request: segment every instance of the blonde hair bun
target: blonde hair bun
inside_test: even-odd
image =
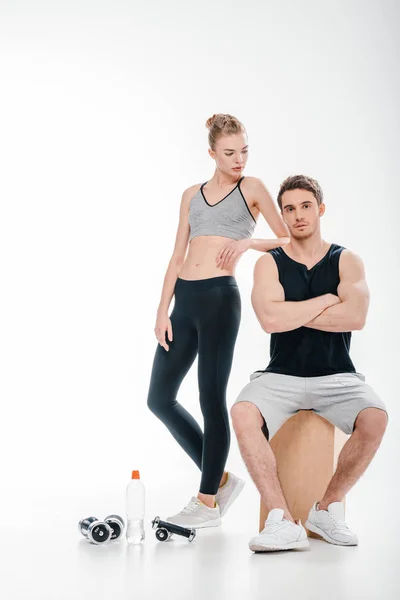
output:
[[[242,123],[235,117],[229,114],[218,113],[207,119],[206,126],[209,131],[209,135],[208,135],[210,147],[214,150],[218,138],[224,135],[229,135],[245,132],[245,129]]]
[[[209,129],[211,128],[215,121],[218,115],[216,114],[213,115],[213,116],[207,119],[206,123],[206,127]]]

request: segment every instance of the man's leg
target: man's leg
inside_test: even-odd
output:
[[[328,486],[323,498],[319,503],[318,508],[321,510],[327,510],[328,505],[334,502],[341,501],[362,475],[372,460],[380,444],[386,429],[387,423],[387,415],[384,410],[376,408],[366,408],[360,412],[355,422],[355,427],[353,433],[344,446],[339,456],[336,472],[333,476]]]
[[[334,425],[351,436],[344,446],[339,456],[338,464],[334,475],[329,483],[323,498],[319,502],[315,502],[309,513],[305,526],[312,531],[320,535],[329,543],[352,546],[358,544],[358,536],[346,525],[342,501],[345,496],[363,474],[379,447],[387,425],[387,415],[385,405],[360,373],[340,373],[309,381],[309,390],[315,395],[314,410]]]
[[[231,412],[232,421],[241,454],[248,470],[255,484],[268,511],[278,507],[284,510],[284,518],[293,522],[293,518],[289,511],[278,476],[275,457],[271,447],[262,430],[264,420],[259,409],[251,402],[242,401],[233,405]]]
[[[363,474],[378,449],[385,431],[387,423],[386,407],[374,389],[365,382],[365,377],[360,373],[339,373],[331,376],[311,378],[308,383],[308,389],[313,395],[315,412],[346,433],[352,434],[340,453],[336,470],[319,505],[321,509],[326,510],[329,504],[335,502],[341,502],[345,496]]]

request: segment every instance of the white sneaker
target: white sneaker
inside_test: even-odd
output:
[[[317,502],[315,502],[309,513],[305,526],[311,531],[321,536],[328,542],[334,544],[347,546],[358,545],[358,538],[356,534],[349,529],[344,519],[344,505],[340,502],[334,502],[329,505],[327,510],[317,510]]]
[[[200,501],[200,499],[196,497],[192,497],[192,498],[188,505],[180,512],[166,519],[169,522],[185,527],[197,529],[202,528],[219,526],[222,522],[220,516],[220,512],[218,504],[214,508],[210,508]]]
[[[296,524],[283,518],[284,514],[284,509],[272,509],[269,513],[263,530],[256,536],[249,541],[249,549],[255,552],[259,551],[268,551],[287,550],[310,547],[306,532],[299,520]]]
[[[228,471],[228,477],[226,482],[223,486],[218,489],[215,499],[220,509],[220,516],[223,517],[226,513],[229,508],[240,493],[245,485],[245,481],[239,478],[232,473]]]

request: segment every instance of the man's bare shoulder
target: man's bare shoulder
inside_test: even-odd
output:
[[[276,263],[271,253],[267,252],[256,261],[254,269],[254,281],[264,281],[271,278],[275,278],[276,279],[278,275],[278,271]]]
[[[344,248],[342,252],[340,257],[341,261],[346,263],[347,264],[363,264],[363,262],[361,256],[355,252],[347,248]]]
[[[359,255],[353,251],[346,248],[341,253],[339,261],[339,268],[341,276],[345,274],[350,273],[354,275],[361,275],[365,274],[365,270],[363,261]]]

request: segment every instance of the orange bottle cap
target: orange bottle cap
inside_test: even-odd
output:
[[[138,470],[134,470],[133,472],[132,470],[132,479],[140,479],[140,474]]]

